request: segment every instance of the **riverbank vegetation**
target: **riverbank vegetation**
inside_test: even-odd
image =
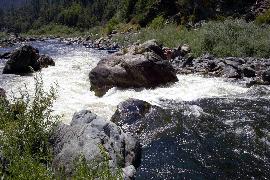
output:
[[[49,142],[50,136],[54,127],[57,123],[57,117],[52,115],[52,105],[56,97],[56,90],[53,86],[48,93],[44,91],[42,81],[37,76],[36,81],[36,85],[33,100],[27,91],[20,91],[20,95],[11,99],[9,103],[3,101],[0,105],[0,128],[2,133],[1,136],[1,176],[5,179],[49,179],[53,174],[52,170],[49,168],[52,160],[52,147]]]
[[[63,25],[72,28],[76,28],[80,30],[85,30],[93,27],[106,25],[113,21],[120,23],[131,23],[140,25],[141,27],[145,27],[157,17],[162,16],[170,21],[179,24],[187,24],[197,22],[201,20],[210,19],[214,20],[223,19],[230,16],[235,17],[240,17],[248,12],[256,0],[249,0],[245,1],[239,0],[231,0],[227,1],[215,0],[189,0],[150,0],[146,1],[142,0],[91,0],[73,0],[69,1],[57,0],[52,1],[44,0],[19,0],[12,2],[8,7],[7,2],[0,2],[0,27],[9,31],[19,33],[26,32],[32,29],[37,30],[47,24],[54,24]]]
[[[11,32],[23,34],[25,36],[47,36],[70,37],[86,37],[93,40],[106,36],[112,36],[113,41],[117,42],[122,45],[126,46],[136,42],[143,42],[150,39],[156,39],[160,41],[168,47],[176,47],[182,44],[189,44],[191,47],[195,56],[199,56],[203,54],[208,53],[221,57],[228,56],[235,56],[239,57],[248,56],[263,57],[267,58],[270,57],[269,43],[270,39],[269,34],[269,10],[266,10],[261,13],[257,13],[256,8],[260,8],[255,0],[241,1],[242,0],[230,1],[210,0],[204,1],[194,0],[190,1],[182,0],[162,1],[152,0],[148,1],[136,0],[119,0],[111,1],[103,0],[97,1],[79,0],[66,2],[61,0],[52,1],[40,0],[32,0],[17,4],[16,8],[4,9],[0,9],[0,28],[6,32]],[[267,2],[262,1],[263,7],[267,7]],[[5,37],[3,32],[0,37]]]
[[[132,44],[138,41],[143,42],[150,39],[156,39],[163,43],[164,45],[172,48],[177,47],[182,44],[188,44],[192,47],[192,51],[196,57],[206,53],[208,53],[220,57],[230,56],[243,57],[270,57],[270,26],[266,25],[264,26],[260,26],[252,22],[246,22],[240,19],[236,20],[229,19],[224,21],[211,21],[204,24],[200,27],[192,29],[188,29],[183,26],[178,26],[175,24],[170,24],[159,26],[155,25],[155,29],[150,27],[142,29],[139,33],[132,33],[128,36],[120,34],[113,36],[113,40],[125,46]]]
[[[1,179],[18,179],[25,180],[48,179],[68,179],[63,170],[55,171],[52,166],[53,156],[53,146],[50,139],[54,129],[59,122],[59,116],[53,115],[52,106],[54,101],[57,97],[57,85],[53,86],[47,91],[44,90],[43,83],[41,77],[37,76],[35,78],[35,90],[33,96],[28,93],[27,89],[18,91],[20,93],[8,100],[0,97],[0,157],[0,175]],[[74,174],[71,179],[93,179],[97,178],[104,179],[116,179],[121,177],[121,171],[117,172],[117,174],[112,174],[108,164],[110,159],[106,155],[105,150],[101,148],[102,155],[105,157],[103,162],[96,161],[88,162],[82,157],[79,157],[75,162],[74,160],[75,166]]]

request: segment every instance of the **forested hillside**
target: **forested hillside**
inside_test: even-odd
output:
[[[0,3],[0,9],[4,9],[8,10],[10,8],[17,8],[23,5],[27,0],[1,0]]]
[[[46,24],[55,23],[77,28],[86,29],[98,25],[103,25],[112,19],[117,22],[130,22],[139,24],[141,26],[145,26],[156,17],[160,15],[175,22],[184,24],[190,22],[195,22],[204,19],[219,19],[228,16],[241,16],[244,14],[252,14],[250,7],[257,2],[254,0],[227,0],[225,1],[219,0],[142,0],[27,0],[22,7],[12,8],[4,5],[12,3],[9,1],[1,1],[1,6],[6,8],[0,14],[1,29],[6,29],[10,31],[20,32],[24,32],[30,29],[36,29]],[[20,1],[13,1],[18,3]]]

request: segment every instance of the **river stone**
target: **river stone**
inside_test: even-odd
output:
[[[153,39],[151,40],[149,40],[142,44],[138,46],[139,53],[148,52],[152,52],[158,55],[162,58],[165,59],[165,58],[162,48],[162,44],[160,44],[157,40]]]
[[[103,158],[101,154],[99,145],[102,145],[108,153],[110,161],[109,163],[111,168],[115,170],[116,167],[126,168],[127,167],[134,169],[137,167],[137,162],[140,155],[140,147],[139,143],[136,138],[127,133],[123,132],[120,127],[113,123],[97,116],[89,111],[85,110],[74,114],[71,125],[60,124],[55,130],[53,134],[52,141],[54,149],[54,155],[53,166],[55,169],[64,168],[68,175],[72,175],[74,168],[74,162],[79,156],[83,155],[89,163],[95,160],[102,160]],[[132,173],[128,173],[129,176]]]
[[[49,66],[55,66],[55,64],[54,60],[50,57],[46,55],[41,55],[37,61],[39,65],[40,68],[47,68]]]
[[[2,88],[0,88],[0,99],[1,97],[4,98],[6,97],[6,93],[4,89]]]
[[[248,179],[255,177],[262,179],[269,177],[270,173],[270,167],[269,163],[270,157],[265,155],[270,153],[270,146],[265,141],[270,130],[269,115],[269,100],[234,99],[222,98],[212,98],[189,102],[185,102],[163,101],[167,108],[155,106],[143,101],[134,99],[130,99],[118,105],[117,110],[111,120],[123,128],[126,132],[130,132],[139,137],[142,145],[142,154],[141,163],[136,173],[136,179],[236,179]]]
[[[253,68],[249,67],[244,67],[243,69],[243,73],[244,77],[249,77],[247,78],[256,77],[256,72]]]
[[[262,78],[265,83],[266,82],[270,83],[270,69],[266,70],[264,73],[263,71]]]
[[[101,60],[95,68],[90,72],[89,77],[91,85],[91,89],[95,92],[96,96],[103,96],[109,89],[113,87],[128,88],[139,88],[143,87],[148,88],[157,87],[157,86],[178,81],[175,70],[169,62],[163,59],[158,55],[152,52],[145,52],[142,54],[137,54],[113,55]]]
[[[44,67],[46,67],[49,65],[54,65],[54,63],[52,59],[46,56],[40,56],[39,53],[38,49],[35,48],[29,45],[25,45],[11,53],[10,58],[7,62],[3,70],[3,74],[21,74],[30,73],[34,71],[37,71]]]
[[[230,65],[226,65],[223,70],[223,77],[228,78],[241,78],[241,71],[236,67]]]

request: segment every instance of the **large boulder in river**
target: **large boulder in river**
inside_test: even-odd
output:
[[[57,127],[53,134],[52,141],[54,148],[54,156],[53,165],[55,169],[64,168],[68,176],[71,176],[74,171],[74,163],[76,159],[80,156],[84,156],[84,157],[88,163],[92,163],[94,161],[104,160],[101,152],[102,150],[100,146],[102,146],[108,155],[110,160],[109,161],[109,167],[115,170],[118,167],[124,168],[123,171],[130,175],[134,174],[136,172],[130,172],[131,170],[135,171],[135,167],[137,166],[137,162],[140,156],[140,147],[139,143],[136,138],[135,138],[129,134],[123,132],[120,127],[113,123],[109,121],[103,119],[94,114],[89,111],[85,110],[75,114],[70,125],[66,125],[62,124]]]
[[[162,101],[166,108],[155,106],[144,101],[133,99],[128,100],[120,104],[117,109],[111,120],[123,128],[125,132],[129,132],[135,134],[140,139],[142,146],[142,152],[141,163],[137,170],[136,179],[239,179],[248,179],[254,177],[261,179],[269,177],[270,167],[269,163],[270,157],[265,155],[270,153],[270,146],[267,140],[270,128],[269,117],[269,100],[265,99],[258,100],[246,99],[211,98],[188,102]]]
[[[42,67],[46,67],[48,65],[53,65],[55,64],[51,62],[54,60],[48,58],[47,56],[40,56],[38,50],[29,45],[26,45],[18,49],[13,52],[12,53],[3,70],[3,74],[18,74],[31,73],[31,72],[40,70]]]
[[[91,84],[91,90],[93,90],[97,96],[103,96],[109,89],[113,87],[128,88],[138,88],[143,87],[148,88],[155,87],[160,85],[178,81],[175,70],[174,69],[169,62],[163,59],[159,54],[163,51],[151,41],[150,43],[142,46],[139,46],[137,50],[141,50],[140,54],[132,53],[123,54],[117,55],[113,55],[101,60],[95,68],[90,72],[89,76]]]

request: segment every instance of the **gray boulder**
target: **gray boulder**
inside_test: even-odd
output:
[[[145,52],[141,54],[134,54],[116,55],[110,56],[100,61],[97,66],[90,72],[89,77],[91,85],[91,89],[95,92],[96,96],[103,96],[109,89],[113,87],[128,88],[138,88],[143,87],[147,88],[156,87],[160,85],[178,81],[175,70],[174,69],[169,62],[165,60],[160,56],[153,52]]]
[[[230,65],[228,65],[224,67],[223,72],[223,77],[228,78],[241,78],[241,72],[237,67]]]
[[[110,160],[109,165],[112,170],[114,170],[118,167],[124,168],[129,167],[126,171],[131,173],[127,173],[128,175],[132,174],[129,169],[135,169],[137,166],[137,162],[140,156],[140,146],[138,141],[134,137],[129,134],[123,132],[120,127],[113,123],[109,121],[105,120],[90,112],[85,110],[78,113],[75,113],[72,121],[70,125],[66,125],[62,124],[58,126],[55,130],[53,134],[52,141],[54,149],[54,155],[53,166],[55,169],[64,168],[67,174],[68,175],[72,175],[74,168],[74,163],[75,159],[82,155],[85,157],[86,161],[90,163],[95,160],[100,160],[102,161],[104,157],[102,157],[100,146],[103,146],[105,150],[108,154]]]
[[[165,58],[162,48],[162,44],[160,44],[157,40],[153,39],[153,40],[146,41],[146,42],[140,45],[139,45],[138,49],[140,54],[141,53],[148,52],[152,52],[156,54],[162,58],[165,59]]]

